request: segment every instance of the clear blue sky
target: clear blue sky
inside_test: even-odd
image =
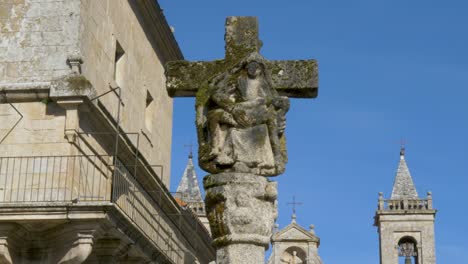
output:
[[[372,225],[379,190],[389,198],[398,163],[400,137],[407,140],[407,162],[420,195],[424,196],[429,189],[433,192],[434,206],[439,210],[436,219],[436,246],[438,263],[468,263],[468,139],[468,1],[374,0],[361,1],[307,0],[277,1],[273,0],[203,1],[161,0],[160,3],[187,60],[213,60],[224,56],[224,22],[227,15],[251,15],[259,17],[261,38],[264,43],[262,54],[269,59],[303,59],[314,58],[319,61],[320,88],[318,98],[313,100],[292,99],[287,129],[289,160],[285,174],[275,178],[279,183],[279,223],[282,228],[290,222],[291,208],[285,204],[294,196],[304,204],[298,208],[298,222],[306,227],[313,222],[321,239],[320,255],[326,264],[353,263],[378,264],[378,234]],[[187,161],[187,150],[183,145],[196,141],[194,100],[175,98],[174,109],[171,190],[175,190]],[[200,182],[205,172],[198,170]]]

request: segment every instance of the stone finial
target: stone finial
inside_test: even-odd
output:
[[[75,74],[81,74],[81,64],[83,64],[82,56],[74,54],[73,55],[69,55],[67,59],[67,63],[70,67],[74,75]]]
[[[431,209],[433,208],[432,193],[433,192],[429,191],[427,193],[427,209]]]
[[[310,233],[315,235],[315,225],[311,224],[309,227],[309,231]]]
[[[276,223],[274,224],[273,233],[277,233],[279,230],[279,224]]]
[[[296,222],[297,217],[295,213],[293,213],[291,218],[292,218],[291,222],[293,223],[297,223]]]
[[[384,203],[383,192],[379,192],[378,203],[378,210],[382,210],[384,207]]]

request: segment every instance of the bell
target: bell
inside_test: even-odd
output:
[[[411,258],[408,256],[405,258],[405,264],[412,264]]]

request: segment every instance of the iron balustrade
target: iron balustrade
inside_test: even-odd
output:
[[[178,243],[172,232],[170,232],[171,228],[168,224],[168,218],[163,214],[158,206],[159,202],[154,199],[133,176],[124,164],[118,158],[115,164],[115,168],[113,190],[113,202],[142,230],[144,230],[145,234],[157,245],[165,245],[162,249],[168,257],[176,263],[183,263],[183,254],[185,250],[177,245]]]
[[[110,201],[110,188],[112,169],[107,163],[113,158],[110,156],[23,156],[19,157],[0,157],[0,204],[14,204],[44,202],[48,203],[59,202],[100,201]]]
[[[204,232],[202,225],[189,210],[183,211],[177,216],[165,214],[159,205],[161,203],[154,198],[158,195],[151,195],[138,181],[129,170],[119,159],[115,160],[112,155],[69,155],[67,156],[36,156],[0,157],[0,207],[9,205],[22,206],[33,206],[37,204],[69,203],[74,204],[86,203],[90,205],[94,202],[109,202],[113,204],[135,224],[163,253],[169,259],[174,263],[182,263],[187,250],[178,241],[171,225],[179,225],[179,231],[182,217],[186,217],[189,224],[195,232]]]

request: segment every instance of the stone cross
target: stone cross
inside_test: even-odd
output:
[[[293,202],[288,202],[287,205],[292,205],[293,212],[293,216],[297,215],[296,214],[296,205],[302,205],[302,202],[296,202],[295,197],[294,195],[292,201]]]
[[[317,96],[318,86],[317,64],[315,60],[299,60],[269,61],[258,53],[262,45],[258,37],[258,23],[256,17],[228,17],[226,21],[225,45],[226,50],[225,59],[206,62],[173,61],[166,64],[166,84],[169,95],[173,97],[196,96],[196,120],[199,151],[199,164],[203,169],[212,174],[205,176],[203,183],[206,191],[205,203],[214,245],[217,249],[217,264],[256,264],[264,262],[265,250],[268,248],[274,223],[277,216],[277,183],[269,180],[265,177],[278,175],[284,172],[286,160],[286,146],[284,133],[286,125],[286,113],[289,109],[289,97],[304,98],[313,98]]]
[[[166,64],[166,84],[169,95],[175,97],[195,96],[197,115],[196,119],[199,148],[199,163],[202,168],[210,173],[233,172],[247,172],[264,176],[274,176],[283,173],[287,159],[284,132],[286,119],[285,115],[289,108],[288,97],[305,98],[317,97],[318,85],[317,61],[313,60],[296,60],[268,61],[258,53],[262,45],[258,37],[258,23],[256,17],[228,17],[226,23],[225,44],[226,53],[224,59],[206,62],[173,61]]]
[[[193,156],[193,146],[194,146],[191,141],[190,144],[185,144],[184,147],[189,149],[189,158],[192,158]]]
[[[259,52],[263,43],[259,39],[258,22],[256,17],[228,17],[226,21],[225,44],[225,59],[207,62],[172,61],[166,65],[167,90],[170,96],[175,97],[194,97],[206,81],[225,70],[226,66],[233,65],[252,52]],[[278,61],[267,61],[267,67],[271,72],[272,84],[273,88],[277,90],[279,94],[293,98],[313,98],[317,97],[318,91],[318,66],[316,60],[282,60]]]

